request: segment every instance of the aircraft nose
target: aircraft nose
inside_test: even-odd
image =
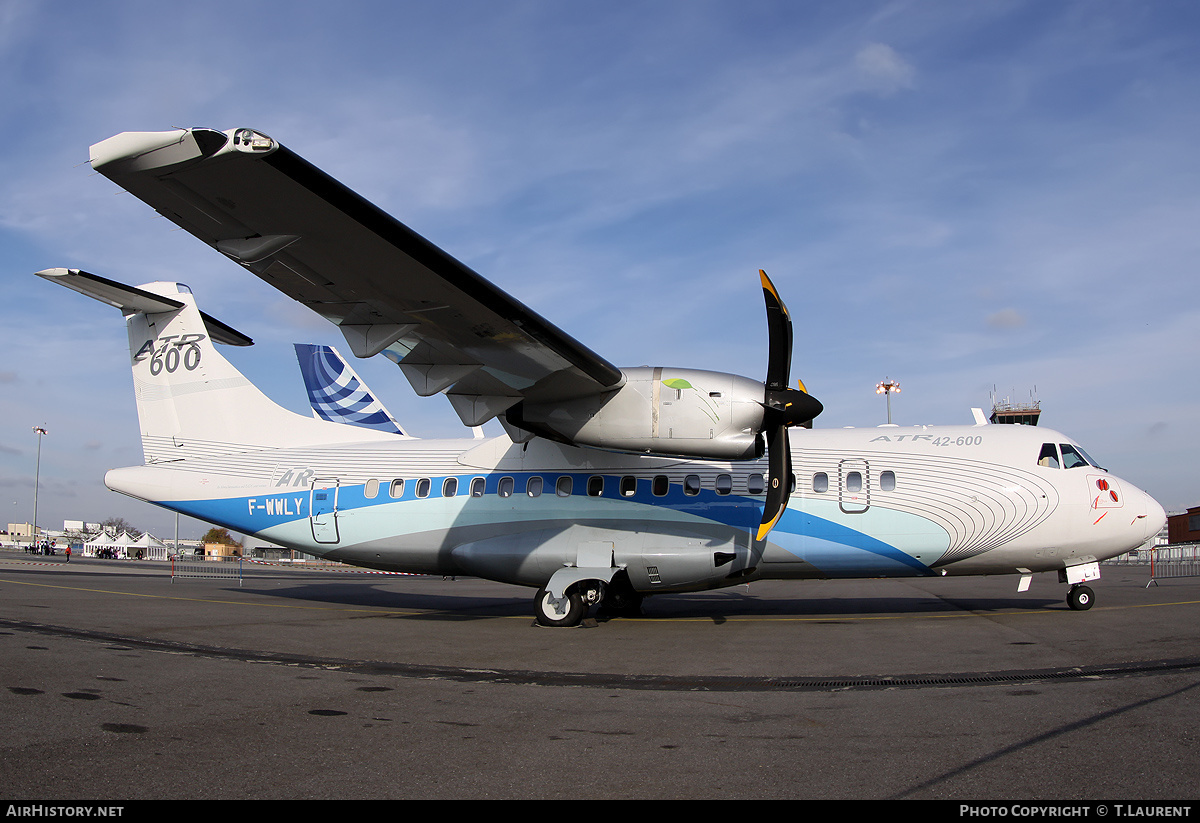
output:
[[[1139,513],[1138,519],[1144,528],[1144,537],[1147,541],[1158,534],[1166,523],[1167,517],[1165,510],[1149,493],[1142,492],[1143,513]]]

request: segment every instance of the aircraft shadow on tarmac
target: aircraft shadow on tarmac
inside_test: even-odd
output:
[[[257,588],[251,585],[243,586],[241,591],[262,596],[351,607],[402,610],[404,614],[364,616],[441,620],[469,620],[529,614],[532,618],[528,597],[483,597],[454,593],[399,591],[386,589],[386,584],[364,586],[360,583],[323,582],[298,585],[286,588]]]
[[[707,619],[717,623],[739,618],[798,619],[826,617],[832,620],[868,616],[947,616],[977,613],[1022,612],[1069,609],[1063,601],[1055,598],[1011,597],[946,598],[929,596],[893,597],[759,598],[725,590],[716,592],[661,594],[645,599],[641,617],[649,619]],[[350,582],[324,582],[295,585],[288,588],[244,586],[242,592],[291,600],[400,611],[404,613],[375,616],[421,620],[472,620],[531,615],[530,599],[523,590],[510,597],[461,592],[397,591],[384,584],[372,585]],[[618,619],[594,608],[592,614],[597,620]]]

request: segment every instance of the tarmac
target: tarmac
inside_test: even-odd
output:
[[[1054,574],[1037,575],[1029,592],[1017,593],[1017,577],[758,582],[714,592],[648,597],[641,618],[593,617],[574,630],[534,626],[531,590],[488,582],[246,564],[241,579],[172,578],[170,563],[34,556],[0,550],[0,798],[7,802],[217,799],[899,799],[1005,803],[1137,801],[1191,805],[1200,792],[1200,577],[1150,582],[1147,566],[1103,566],[1092,610],[1071,612]]]

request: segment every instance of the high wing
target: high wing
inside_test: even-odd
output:
[[[247,129],[192,129],[167,132],[126,132],[90,147],[93,168],[274,287],[338,325],[355,356],[366,357],[381,353],[398,364],[420,396],[445,392],[463,423],[475,427],[521,402],[537,404],[591,396],[620,388],[625,378],[621,371],[524,305],[369,202],[266,135]]]

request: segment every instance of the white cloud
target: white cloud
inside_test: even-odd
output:
[[[886,94],[913,88],[915,84],[916,69],[906,61],[891,47],[882,43],[872,43],[859,50],[855,56],[855,64],[873,90]]]
[[[1000,329],[1009,329],[1018,328],[1026,324],[1026,318],[1013,308],[1009,308],[991,314],[987,316],[986,321],[987,325],[993,328]]]

